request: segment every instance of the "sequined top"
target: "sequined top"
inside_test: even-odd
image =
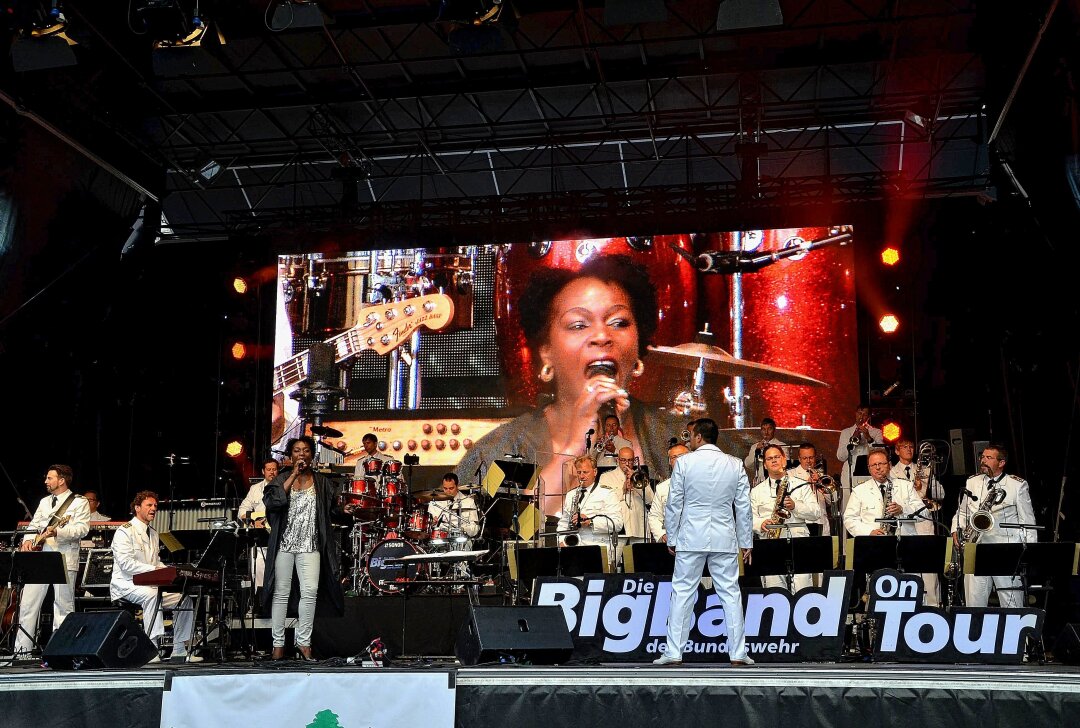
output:
[[[314,486],[304,490],[291,489],[289,493],[290,503],[287,522],[283,532],[280,548],[283,552],[294,553],[306,553],[318,551],[317,533],[316,490]]]

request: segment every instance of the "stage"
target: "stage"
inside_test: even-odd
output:
[[[183,684],[203,684],[200,711],[221,715],[223,724],[238,707],[257,725],[260,711],[277,709],[256,699],[260,684],[281,681],[314,687],[321,678],[344,687],[344,703],[364,716],[365,725],[390,725],[389,716],[429,697],[402,687],[419,678],[444,689],[447,699],[425,716],[425,726],[453,725],[465,728],[492,725],[546,728],[555,725],[642,727],[655,725],[659,719],[677,725],[713,724],[722,716],[726,724],[759,726],[944,725],[957,728],[997,725],[1063,725],[1080,713],[1080,669],[1066,666],[1025,666],[1017,668],[989,668],[973,666],[907,666],[876,664],[729,667],[575,666],[549,667],[504,666],[463,668],[447,663],[374,669],[345,666],[338,661],[312,666],[295,663],[234,663],[227,665],[155,665],[135,670],[60,673],[36,667],[6,668],[0,674],[6,724],[22,726],[41,722],[46,715],[51,726],[188,726],[173,700],[173,713],[162,720],[162,707]],[[339,708],[333,708],[341,722],[321,722],[317,725],[354,725]],[[243,685],[242,694],[215,685]],[[333,702],[322,693],[319,706]],[[266,725],[284,724],[268,717]],[[376,696],[365,700],[365,690]]]

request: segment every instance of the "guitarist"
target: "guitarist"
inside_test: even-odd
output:
[[[87,500],[70,490],[74,477],[70,466],[58,464],[49,466],[44,483],[49,494],[41,500],[29,525],[30,531],[19,546],[22,551],[35,550],[35,544],[43,551],[56,551],[62,553],[67,571],[67,579],[65,583],[51,585],[54,591],[53,604],[53,630],[57,630],[74,608],[73,589],[79,564],[79,546],[81,538],[88,533],[90,512]],[[16,639],[15,652],[17,657],[28,657],[35,645],[41,606],[50,585],[26,584],[22,590],[19,618],[20,629]]]

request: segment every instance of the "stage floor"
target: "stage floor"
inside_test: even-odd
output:
[[[342,665],[340,660],[313,666],[296,662],[181,665],[157,664],[134,670],[59,672],[33,666],[0,669],[0,693],[7,725],[30,725],[46,714],[56,717],[52,725],[159,726],[162,695],[178,677],[198,675],[245,675],[245,681],[285,673],[346,673],[361,681],[372,675],[390,673],[445,672],[455,693],[454,725],[470,728],[489,725],[537,726],[567,725],[635,727],[654,726],[659,718],[673,725],[715,724],[721,718],[726,725],[771,726],[881,726],[946,725],[952,728],[985,728],[989,725],[1068,725],[1080,718],[1080,668],[1056,665],[1015,667],[925,666],[878,664],[819,664],[733,668],[725,664],[659,668],[651,666],[528,667],[524,666],[461,667],[439,662],[378,670]]]

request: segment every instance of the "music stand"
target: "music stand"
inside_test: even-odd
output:
[[[778,576],[788,577],[788,585],[792,584],[791,577],[797,574],[811,574],[834,570],[838,559],[838,537],[826,536],[789,537],[783,530],[778,538],[758,539],[754,540],[753,558],[750,564],[740,561],[740,569],[741,575],[753,577]]]
[[[567,577],[576,577],[594,574],[606,573],[610,570],[606,545],[589,545],[587,546],[518,548],[513,549],[511,563],[511,575],[519,584],[527,584],[530,596],[535,579],[540,576]]]
[[[948,557],[951,545],[948,537],[936,535],[901,535],[899,536],[861,536],[850,539],[848,552],[851,556],[852,568],[854,572],[868,575],[880,569],[893,569],[906,573],[920,574],[925,573],[943,573],[945,561]]]
[[[1022,606],[1028,606],[1032,580],[1045,584],[1041,589],[1044,593],[1050,590],[1044,586],[1055,576],[1077,576],[1080,557],[1080,545],[1068,542],[1019,542],[990,544],[974,543],[965,544],[964,557],[964,573],[973,576],[1006,576],[1020,579],[1022,595]],[[1045,663],[1045,646],[1041,634],[1037,643],[1039,664]],[[1041,526],[1032,529],[1041,531]],[[999,524],[1000,528],[1010,524]]]
[[[62,553],[55,551],[0,551],[0,575],[6,574],[8,582],[14,584],[15,588],[21,592],[22,587],[29,584],[59,584],[67,582],[67,573]],[[0,646],[5,643],[9,635],[17,635],[20,630],[29,637],[30,633],[23,628],[19,620],[20,609],[16,611],[10,629],[0,636]],[[33,643],[38,646],[35,638]],[[11,652],[14,654],[14,644]]]

